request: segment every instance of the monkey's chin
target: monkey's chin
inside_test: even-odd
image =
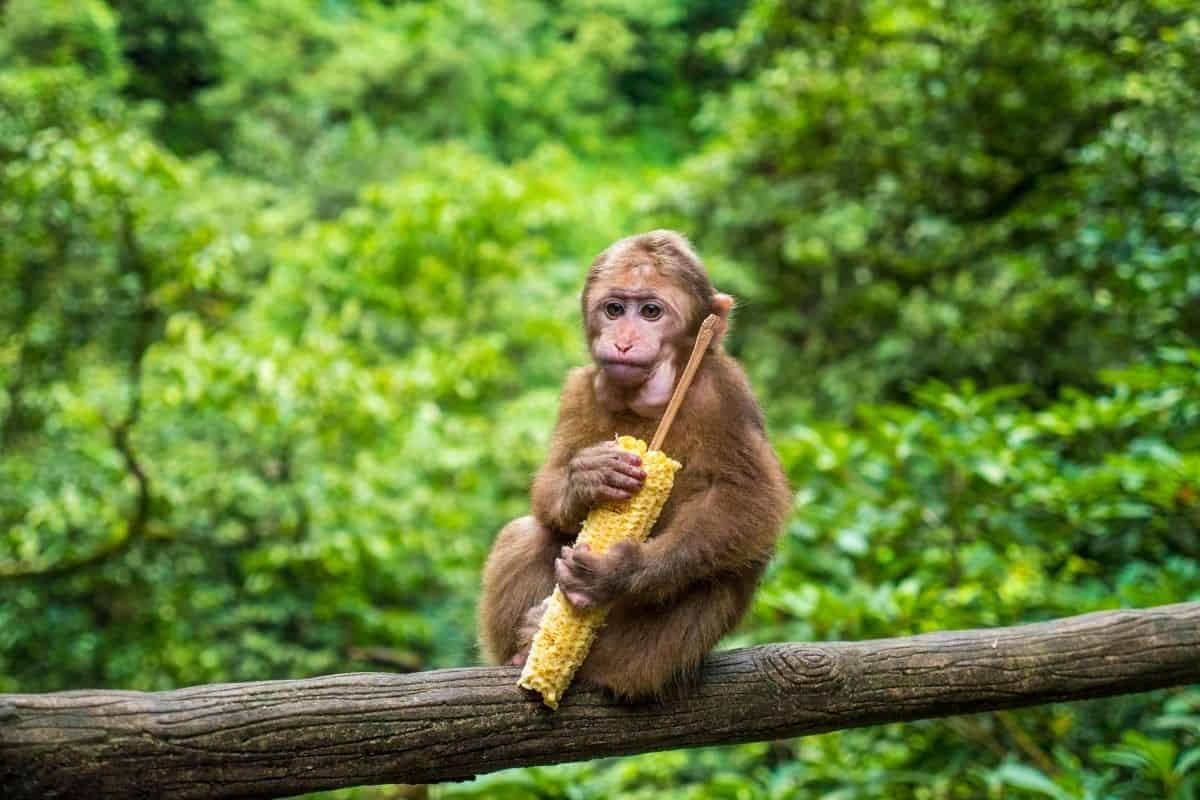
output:
[[[650,375],[650,367],[616,362],[606,362],[602,367],[606,378],[614,384],[624,387],[635,387],[644,383]]]

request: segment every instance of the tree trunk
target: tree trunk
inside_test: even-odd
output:
[[[272,797],[362,784],[450,782],[505,768],[688,747],[791,737],[853,727],[1136,692],[1200,682],[1200,603],[1185,603],[1142,610],[1109,611],[1036,624],[851,643],[773,644],[711,655],[697,685],[665,701],[623,706],[586,687],[574,686],[556,713],[515,687],[518,668],[470,668],[400,675],[364,673],[301,680],[203,686],[166,692],[92,691],[0,696],[0,791],[7,798],[78,797]]]

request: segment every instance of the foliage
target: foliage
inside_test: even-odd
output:
[[[799,402],[844,417],[856,401],[906,399],[926,379],[1029,384],[1042,403],[1066,385],[1094,388],[1096,370],[1150,355],[1160,344],[1185,343],[1200,334],[1196,264],[1200,150],[1196,146],[1200,25],[1179,3],[957,3],[814,3],[800,16],[787,3],[765,0],[752,6],[737,29],[713,36],[713,45],[734,67],[761,66],[733,90],[711,100],[702,117],[715,129],[714,143],[689,166],[666,202],[689,224],[705,231],[702,243],[727,257],[746,278],[746,327],[775,343],[759,370],[777,393],[803,380],[814,384]]]
[[[796,508],[749,620],[726,645],[786,639],[849,639],[1015,623],[1098,609],[1200,599],[1200,52],[1200,23],[1183,0],[927,3],[854,0],[636,3],[625,0],[471,2],[13,0],[0,4],[0,692],[102,686],[145,689],[378,668],[417,669],[471,663],[478,572],[495,529],[527,509],[527,484],[544,451],[564,371],[583,358],[575,298],[584,264],[615,237],[667,224],[692,232],[718,283],[741,299],[733,339],[771,419],[773,440],[796,490]],[[811,738],[506,772],[433,792],[446,797],[1196,798],[1200,793],[1200,696],[1195,688],[1097,702],[842,732]]]

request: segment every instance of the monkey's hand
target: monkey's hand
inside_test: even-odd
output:
[[[585,610],[609,603],[628,589],[631,577],[635,572],[640,559],[640,545],[634,542],[621,542],[612,546],[603,555],[592,552],[586,544],[562,548],[559,557],[555,562],[555,577],[559,587],[569,602],[578,609]]]
[[[639,455],[619,448],[615,442],[608,441],[579,451],[568,464],[568,491],[570,498],[569,506],[583,517],[594,506],[605,501],[620,501],[628,499],[640,489],[646,477]]]

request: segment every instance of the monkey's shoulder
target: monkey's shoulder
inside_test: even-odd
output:
[[[734,436],[744,436],[746,431],[761,433],[765,431],[765,419],[741,365],[731,356],[721,350],[712,355],[695,386],[695,414],[702,420],[722,420],[720,428],[723,433]]]
[[[617,433],[635,435],[641,435],[641,431],[631,429],[629,425],[620,425],[612,413],[599,402],[595,391],[596,367],[589,365],[571,369],[565,379],[560,399],[559,420],[556,430],[559,445],[571,452],[611,439]]]
[[[561,412],[575,417],[579,415],[593,412],[597,406],[594,387],[597,368],[593,364],[571,368],[568,372],[564,381],[560,402]]]

